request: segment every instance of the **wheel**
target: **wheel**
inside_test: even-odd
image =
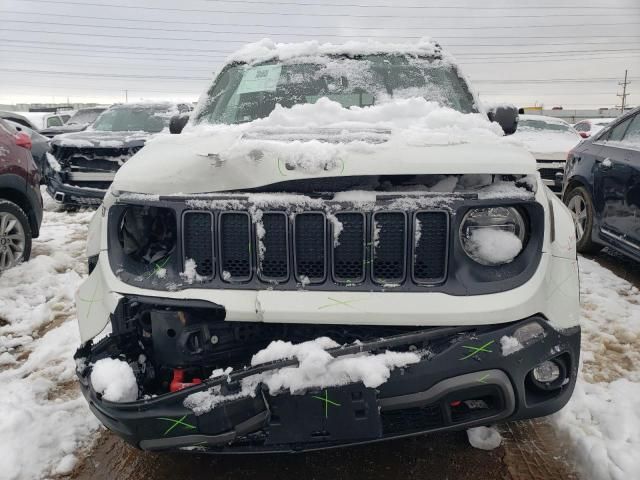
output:
[[[17,205],[7,200],[0,200],[0,272],[12,267],[21,262],[29,259],[31,251],[32,239],[32,234],[28,219],[24,211]]]
[[[594,220],[594,212],[592,200],[587,190],[583,187],[577,187],[569,192],[565,198],[565,202],[572,214],[576,232],[576,247],[579,253],[596,253],[604,247],[592,241],[592,232]]]

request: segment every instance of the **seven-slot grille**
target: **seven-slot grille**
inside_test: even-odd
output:
[[[252,219],[248,212],[230,211],[217,213],[196,211],[186,211],[183,216],[183,260],[193,259],[196,264],[196,273],[207,280],[219,275],[224,282],[248,282],[257,274],[258,279],[266,283],[283,283],[293,279],[299,283],[317,285],[329,280],[344,285],[364,283],[369,279],[379,285],[398,284],[408,281],[418,284],[436,284],[445,281],[449,238],[449,215],[443,211],[420,211],[408,213],[395,211],[380,211],[373,213],[351,212],[346,211],[328,215],[320,211],[303,212],[291,216],[279,211],[265,211],[259,219]]]

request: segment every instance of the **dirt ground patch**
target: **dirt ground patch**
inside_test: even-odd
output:
[[[222,456],[182,453],[149,453],[134,449],[109,432],[103,432],[94,449],[72,475],[75,480],[105,480],[125,477],[129,480],[148,480],[170,478],[192,480],[215,478],[221,480],[252,480],[258,477],[264,480],[325,479],[359,479],[376,480],[400,478],[474,480],[480,479],[529,480],[573,480],[577,478],[565,462],[565,447],[548,424],[543,420],[510,423],[500,428],[504,439],[503,446],[489,452],[475,449],[470,446],[465,431],[435,434],[375,444],[321,452],[276,455]]]

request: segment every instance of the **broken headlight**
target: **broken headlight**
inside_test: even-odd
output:
[[[130,206],[123,212],[118,225],[118,239],[125,255],[134,260],[141,263],[152,264],[170,256],[176,246],[177,231],[175,213],[172,209],[144,206]]]
[[[460,237],[463,248],[467,255],[477,263],[488,266],[496,266],[510,263],[522,251],[526,236],[526,224],[522,215],[515,207],[491,207],[473,209],[467,212],[461,224],[460,231]]]

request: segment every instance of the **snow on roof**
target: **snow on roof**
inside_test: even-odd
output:
[[[539,115],[520,114],[519,117],[520,120],[539,120],[548,123],[568,126],[572,126],[569,123],[562,119],[555,117]]]
[[[170,109],[177,108],[177,103],[168,101],[137,101],[139,102],[121,103],[115,104],[110,107],[110,109],[115,109],[124,108],[128,109],[143,108],[163,108]]]
[[[276,43],[268,38],[246,45],[228,57],[227,62],[261,63],[275,58],[286,60],[298,57],[308,57],[334,55],[344,55],[349,56],[383,54],[404,54],[422,57],[442,57],[442,51],[439,45],[426,36],[416,42],[406,43],[391,43],[375,41],[350,41],[343,44],[320,43],[314,40],[296,43]]]
[[[584,119],[577,123],[585,122],[586,121],[587,122],[599,124],[607,124],[617,119],[614,117],[608,117],[604,118],[592,118]]]

